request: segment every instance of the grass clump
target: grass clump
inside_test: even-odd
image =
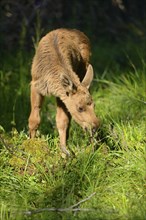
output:
[[[7,130],[9,128],[4,126],[6,122],[11,123],[12,116],[5,121],[3,116],[2,125],[0,128],[0,152],[1,156],[0,167],[0,201],[1,213],[0,215],[2,220],[51,219],[77,219],[84,220],[88,219],[113,220],[117,219],[134,220],[138,219],[142,220],[146,218],[146,201],[145,197],[146,177],[146,158],[145,154],[146,136],[146,98],[145,91],[146,85],[145,66],[144,64],[143,69],[132,72],[126,72],[118,74],[114,77],[109,77],[110,73],[95,80],[93,86],[93,98],[95,102],[95,110],[98,116],[100,116],[102,123],[97,139],[95,139],[93,144],[89,142],[88,136],[74,123],[72,123],[68,143],[70,150],[74,152],[74,156],[68,159],[61,157],[61,153],[58,145],[59,140],[55,128],[55,112],[51,110],[52,116],[48,115],[48,107],[55,107],[53,98],[48,105],[47,99],[43,109],[43,123],[39,137],[33,140],[28,139],[26,128],[20,130],[23,119],[26,123],[28,115],[24,113],[29,111],[28,102],[28,97],[25,105],[18,110],[17,106],[21,105],[23,99],[28,93],[28,88],[16,84],[16,88],[20,87],[19,98],[15,104],[12,111],[15,116],[17,115],[17,120],[9,127],[13,127],[9,133]],[[5,87],[2,98],[6,97],[3,110],[9,109],[10,101],[8,97],[9,91],[11,98],[16,95],[17,90],[12,89],[15,87],[12,82],[12,88]],[[81,211],[72,212],[72,210],[64,211],[51,211],[43,210],[48,208],[65,209],[72,206],[83,200],[78,206]],[[3,84],[9,83],[10,79],[6,77],[0,85],[4,88]],[[38,211],[38,213],[32,214],[28,211]],[[95,193],[90,199],[86,198]],[[83,209],[90,209],[84,212]],[[6,67],[2,71],[6,71]],[[0,77],[4,77],[2,73]],[[16,78],[12,78],[16,82]],[[20,119],[21,123],[17,123]]]

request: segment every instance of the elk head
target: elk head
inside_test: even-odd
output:
[[[97,128],[98,128],[100,123],[98,118],[96,116],[94,110],[94,105],[93,100],[88,90],[93,79],[93,69],[91,65],[89,65],[87,69],[87,71],[84,78],[81,83],[80,82],[77,86],[68,75],[63,75],[62,78],[62,84],[66,92],[66,96],[64,100],[63,101],[65,104],[73,119],[84,129],[88,129],[93,131],[94,133]]]

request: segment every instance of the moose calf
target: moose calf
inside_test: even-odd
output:
[[[71,117],[84,129],[88,129],[95,132],[95,131],[99,126],[99,120],[96,116],[94,110],[94,104],[91,96],[88,90],[90,86],[91,82],[93,78],[93,68],[89,63],[90,51],[90,47],[89,40],[85,34],[77,30],[72,29],[58,29],[52,31],[45,36],[40,41],[33,60],[31,72],[32,72],[31,91],[31,113],[29,119],[29,130],[30,138],[35,137],[36,131],[40,123],[40,111],[42,104],[44,96],[52,95],[56,96],[57,106],[56,123],[59,134],[60,140],[60,146],[62,150],[65,154],[70,155],[66,147],[66,141],[68,133]]]

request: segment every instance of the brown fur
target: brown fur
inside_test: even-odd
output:
[[[90,52],[90,46],[88,38],[81,32],[77,30],[61,29],[56,30],[52,31],[42,38],[39,44],[34,57],[32,65],[31,99],[31,113],[29,119],[29,127],[30,137],[35,137],[36,131],[40,123],[40,116],[39,114],[43,100],[43,97],[47,95],[53,95],[57,97],[57,107],[56,122],[60,138],[60,144],[63,151],[67,154],[69,154],[66,148],[67,130],[68,132],[71,116],[81,127],[85,128],[96,129],[99,125],[99,120],[96,116],[94,112],[94,106],[93,101],[88,89],[93,78],[93,70],[91,64],[89,64]]]

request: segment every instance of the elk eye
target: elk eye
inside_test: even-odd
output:
[[[82,107],[78,107],[78,112],[80,112],[80,113],[84,111],[84,108]]]
[[[86,104],[89,106],[93,103],[90,101]]]

